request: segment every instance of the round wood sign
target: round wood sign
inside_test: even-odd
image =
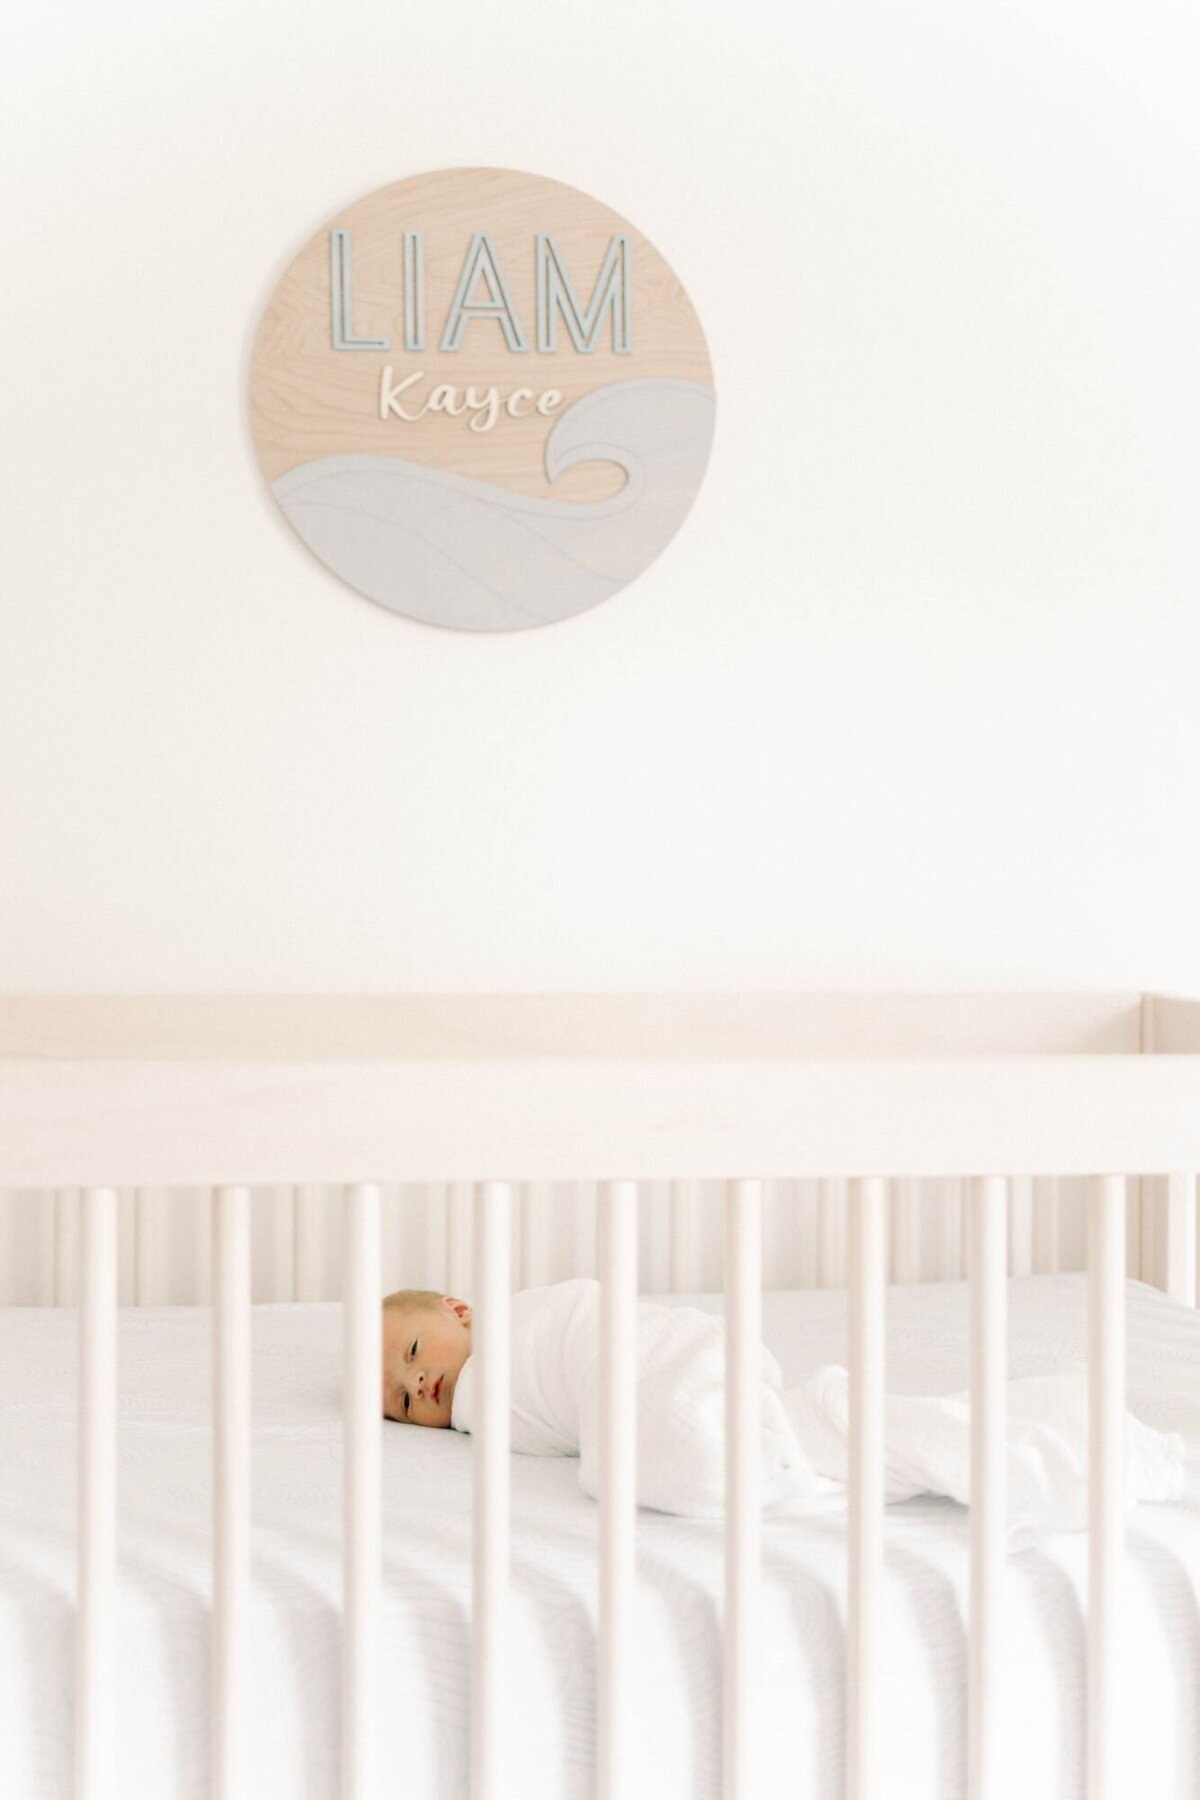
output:
[[[562,183],[515,171],[467,167],[402,180],[351,203],[303,248],[272,293],[253,354],[252,429],[267,482],[290,524],[318,558],[359,593],[413,619],[465,630],[512,630],[563,620],[597,604],[634,579],[667,545],[684,518],[702,479],[712,439],[715,400],[704,332],[677,277],[648,240],[603,204]]]

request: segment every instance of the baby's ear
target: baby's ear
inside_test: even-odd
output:
[[[450,1311],[465,1325],[471,1322],[472,1310],[469,1303],[449,1295],[442,1295],[442,1306]]]

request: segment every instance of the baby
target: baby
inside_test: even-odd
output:
[[[642,1506],[685,1516],[718,1517],[724,1507],[726,1408],[724,1322],[720,1314],[639,1298],[636,1309],[634,1422],[637,1499]],[[515,1453],[579,1458],[579,1486],[594,1498],[599,1492],[604,1451],[599,1287],[595,1280],[579,1279],[515,1293],[511,1298],[510,1445]],[[1087,1365],[1073,1364],[1009,1381],[1006,1393],[1007,1537],[1014,1549],[1041,1530],[1083,1530],[1088,1520]],[[402,1290],[385,1298],[382,1316],[382,1406],[386,1418],[471,1433],[477,1406],[470,1304],[430,1290]],[[847,1481],[850,1400],[847,1371],[828,1364],[785,1391],[777,1360],[762,1348],[756,1422],[762,1499],[771,1508],[807,1507]],[[933,1492],[968,1501],[971,1461],[970,1412],[967,1394],[910,1395],[886,1394],[883,1420],[885,1493],[890,1502]],[[1158,1432],[1129,1414],[1126,1419],[1126,1501],[1176,1499],[1183,1491],[1185,1446],[1179,1434]]]
[[[384,1299],[382,1314],[382,1402],[384,1416],[395,1421],[442,1428],[451,1426],[455,1390],[461,1370],[471,1354],[471,1307],[467,1302],[430,1290],[409,1289],[395,1292]]]
[[[724,1490],[724,1330],[722,1318],[684,1305],[672,1308],[640,1299],[636,1311],[636,1411],[638,1496],[643,1504],[668,1512],[711,1514],[721,1510]],[[596,1281],[580,1278],[512,1295],[509,1442],[514,1453],[580,1458],[580,1486],[592,1496],[598,1491],[601,1444],[599,1289]],[[472,1354],[472,1308],[465,1300],[427,1290],[402,1290],[385,1298],[382,1311],[382,1409],[387,1419],[472,1433],[476,1423],[478,1398]],[[778,1364],[763,1350],[762,1448],[765,1483],[772,1489],[793,1488],[806,1464],[780,1404]]]

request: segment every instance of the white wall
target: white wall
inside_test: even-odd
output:
[[[1185,3],[794,4],[792,0],[523,0],[351,0],[23,6],[6,26],[0,104],[4,231],[0,761],[0,989],[301,989],[1020,984],[1200,989],[1198,392],[1195,200],[1200,161],[1195,30]],[[647,231],[685,280],[709,335],[719,390],[718,440],[706,485],[677,542],[637,584],[571,623],[508,637],[466,637],[413,625],[355,597],[304,554],[264,493],[249,441],[244,390],[249,347],[266,294],[301,242],[346,199],[411,172],[472,161],[537,170],[592,191]]]

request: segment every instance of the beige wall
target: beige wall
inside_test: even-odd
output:
[[[1200,989],[1197,821],[1200,765],[1195,289],[1188,261],[1199,157],[1185,8],[1071,3],[827,7],[632,0],[322,6],[73,4],[20,10],[6,31],[0,137],[7,259],[0,343],[2,544],[0,612],[0,988],[454,988],[1004,984]],[[543,631],[471,639],[410,624],[344,590],[301,550],[264,492],[247,434],[248,355],[264,298],[301,244],[346,199],[413,171],[471,161],[538,170],[593,192],[648,233],[685,282],[709,337],[719,395],[718,437],[707,482],[677,541],[641,580],[595,611]]]

